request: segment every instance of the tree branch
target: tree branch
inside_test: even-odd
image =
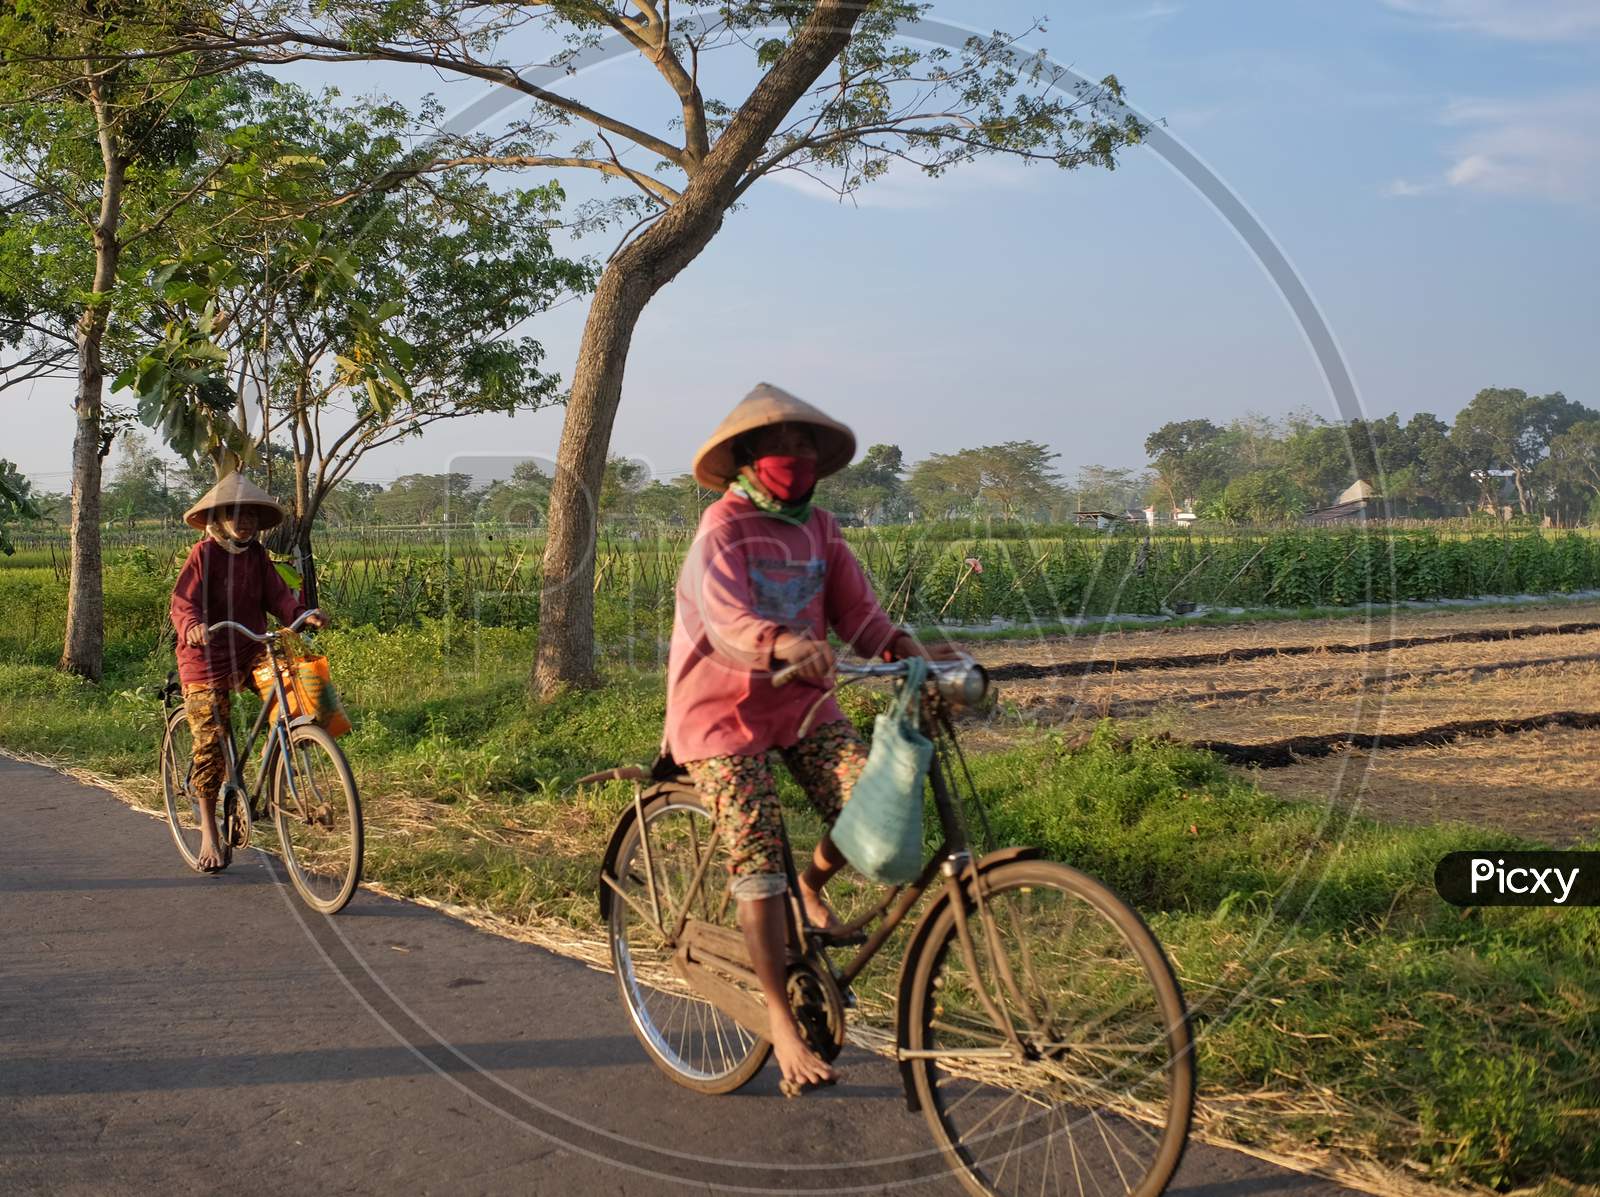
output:
[[[347,41],[300,31],[287,31],[253,37],[221,39],[213,48],[236,51],[244,60],[281,63],[305,60],[331,62],[396,61],[431,67],[496,83],[529,96],[574,117],[625,138],[657,154],[687,171],[692,165],[683,149],[625,122],[532,83],[509,66],[481,62],[464,54],[452,54],[436,48],[427,52],[406,50],[394,45],[359,49]],[[317,52],[288,49],[279,54],[251,54],[252,49],[264,50],[296,44],[315,47]]]
[[[514,167],[572,167],[596,170],[614,176],[628,179],[662,202],[672,204],[682,197],[680,192],[652,176],[624,166],[613,156],[611,161],[585,158],[547,155],[501,155],[486,154],[434,160],[426,165],[395,173],[399,175],[418,175],[463,166]]]

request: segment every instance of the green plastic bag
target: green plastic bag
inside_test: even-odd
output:
[[[869,758],[831,832],[833,841],[853,867],[878,884],[898,885],[916,878],[924,862],[922,825],[925,785],[933,754],[933,743],[918,730],[921,694],[928,668],[922,658],[909,658],[907,675],[891,709],[877,717]]]

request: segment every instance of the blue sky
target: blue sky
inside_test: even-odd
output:
[[[613,445],[666,477],[683,470],[708,429],[758,380],[777,382],[855,425],[861,442],[896,441],[911,457],[1024,436],[1052,444],[1066,473],[1085,463],[1142,466],[1144,435],[1168,419],[1333,410],[1312,356],[1274,287],[1218,215],[1152,153],[1135,150],[1113,174],[987,161],[932,183],[897,171],[846,206],[792,183],[760,183],[706,251],[647,308],[635,339]],[[1115,71],[1133,103],[1189,146],[1249,205],[1295,265],[1340,341],[1368,411],[1452,415],[1484,385],[1556,390],[1600,408],[1600,302],[1600,4],[1593,0],[1372,0],[988,4],[951,0],[934,14],[955,24],[1017,30],[1043,14],[1049,28],[1030,42],[1091,77]],[[553,456],[560,412],[454,423],[367,459],[358,475],[381,480],[497,456]],[[13,392],[1,451],[48,489],[64,488],[72,427],[65,386],[39,385],[31,395]],[[573,89],[662,128],[664,86],[647,66],[619,61],[580,77]],[[575,304],[537,322],[554,368],[570,376],[584,310]],[[418,71],[363,69],[360,83],[410,98],[440,82]],[[452,105],[476,95],[455,84],[442,93]]]

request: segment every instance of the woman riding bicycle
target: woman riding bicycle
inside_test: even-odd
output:
[[[232,620],[258,633],[266,633],[269,611],[287,626],[305,613],[306,608],[281,578],[255,534],[281,523],[285,511],[275,499],[238,473],[227,475],[185,512],[184,521],[206,534],[190,551],[177,580],[171,600],[170,617],[177,635],[178,673],[193,740],[193,785],[201,807],[201,843],[197,867],[208,873],[221,872],[227,858],[218,840],[215,815],[218,794],[227,769],[223,743],[228,734],[232,690],[242,689],[263,651],[259,645],[233,630],[209,637],[207,625]],[[324,617],[314,614],[305,622],[312,628],[324,627]]]
[[[675,620],[669,660],[665,746],[713,808],[722,840],[727,844],[741,927],[766,1000],[774,1049],[785,1080],[801,1085],[829,1083],[837,1074],[805,1045],[785,995],[786,934],[781,812],[768,754],[776,749],[818,813],[831,826],[864,767],[868,749],[830,693],[834,656],[827,639],[830,628],[864,657],[931,656],[912,634],[888,620],[832,515],[811,505],[815,483],[849,464],[856,450],[852,430],[780,388],[761,383],[731,412],[696,455],[692,472],[701,486],[726,493],[706,510],[677,583]],[[825,884],[846,862],[825,833],[799,880],[801,905],[810,924],[825,930],[839,925],[822,896]],[[798,684],[780,688],[770,684],[775,669],[793,666]]]

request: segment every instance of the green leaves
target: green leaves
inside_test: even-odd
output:
[[[6,525],[12,518],[39,518],[39,512],[31,497],[31,485],[12,463],[0,458],[0,553],[10,557],[14,552],[14,546],[9,538]]]

